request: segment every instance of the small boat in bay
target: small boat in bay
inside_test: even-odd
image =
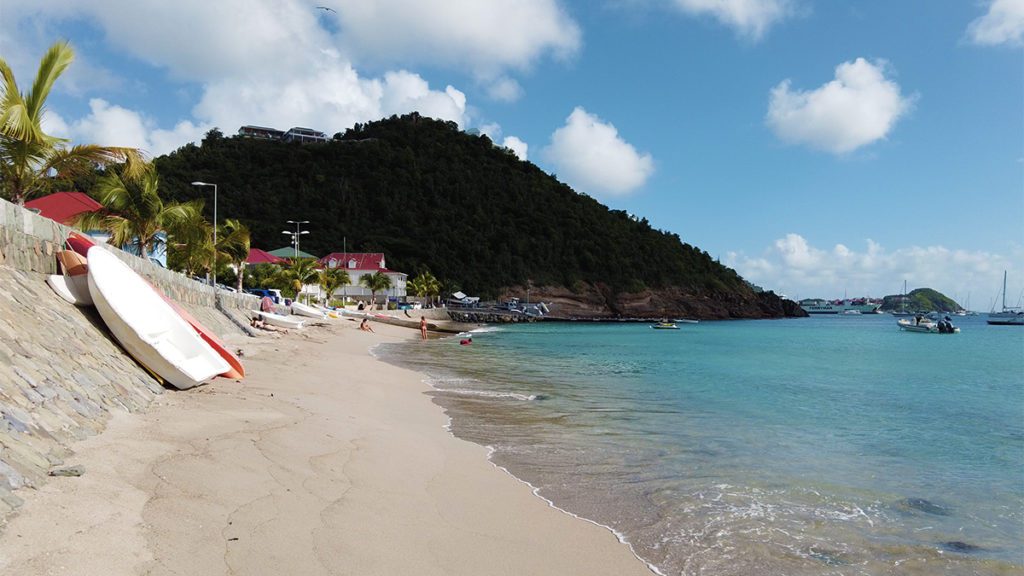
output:
[[[100,315],[111,332],[125,350],[143,366],[179,389],[189,389],[230,370],[230,366],[157,292],[149,283],[111,252],[99,246],[93,246],[87,252],[89,292]]]
[[[1002,311],[998,312],[993,311],[988,314],[987,324],[991,325],[1009,325],[1024,326],[1024,310],[1018,307],[1008,307],[1006,304],[1006,292],[1007,274],[1004,270],[1004,279],[1002,293]]]
[[[914,319],[901,319],[897,320],[897,324],[901,330],[909,332],[940,334],[952,334],[960,332],[960,328],[953,326],[951,322],[947,318],[937,322],[925,317],[917,317]]]
[[[670,322],[663,322],[665,321],[654,324],[650,328],[661,330],[679,330],[678,326],[674,323]]]

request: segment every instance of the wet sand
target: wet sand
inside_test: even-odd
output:
[[[0,572],[8,574],[306,574],[438,574],[573,574],[644,575],[652,572],[607,530],[562,513],[532,494],[530,488],[487,462],[487,449],[455,438],[444,429],[446,417],[427,395],[419,374],[376,361],[368,350],[377,343],[419,337],[416,331],[377,324],[375,335],[357,330],[354,321],[334,321],[331,326],[245,344],[248,378],[242,383],[221,379],[191,391],[166,393],[145,414],[117,414],[103,433],[80,443],[66,463],[86,466],[83,477],[54,478],[38,489],[18,491],[26,503],[0,535]]]

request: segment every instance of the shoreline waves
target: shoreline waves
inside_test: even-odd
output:
[[[550,505],[610,530],[653,570],[666,574],[752,575],[757,574],[1024,574],[1019,528],[1024,525],[1024,499],[1018,477],[1024,458],[1024,428],[1017,417],[1024,398],[1013,368],[1023,335],[964,321],[964,333],[945,339],[902,334],[886,316],[839,322],[832,318],[790,321],[709,323],[665,335],[636,326],[513,326],[481,333],[471,348],[440,340],[426,346],[384,345],[379,358],[426,373],[434,401],[446,409],[451,434],[488,447],[491,463],[524,482]]]

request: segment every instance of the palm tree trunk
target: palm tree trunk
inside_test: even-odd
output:
[[[237,292],[242,294],[243,290],[243,281],[245,266],[245,261],[239,263],[238,269],[237,284]]]

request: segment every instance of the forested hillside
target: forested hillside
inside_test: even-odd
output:
[[[302,243],[303,250],[319,255],[342,250],[345,242],[349,251],[383,251],[389,267],[413,275],[427,268],[449,289],[494,298],[513,286],[564,288],[579,294],[597,286],[606,299],[671,288],[674,293],[732,300],[760,299],[734,271],[715,262],[706,252],[683,242],[677,235],[653,229],[648,222],[608,208],[586,195],[579,194],[530,163],[522,161],[486,138],[461,132],[454,123],[433,120],[414,114],[356,126],[327,144],[299,144],[228,137],[211,130],[200,146],[190,145],[156,160],[163,193],[178,201],[208,195],[210,190],[189,186],[192,181],[216,182],[219,186],[218,217],[238,218],[252,229],[253,246],[270,249],[288,244],[286,220],[309,220]]]

